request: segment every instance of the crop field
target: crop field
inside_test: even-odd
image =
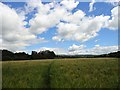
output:
[[[58,59],[40,60],[35,60],[17,61],[8,61],[2,62],[2,87],[5,88],[117,88],[119,87],[118,80],[118,59],[114,58],[75,58],[71,59]]]

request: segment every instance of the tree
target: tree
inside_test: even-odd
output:
[[[2,50],[2,60],[5,61],[10,60],[14,60],[14,53],[10,51],[6,50]]]
[[[21,52],[19,53],[15,53],[14,56],[14,60],[28,60],[32,58],[27,54],[25,52]]]
[[[46,50],[44,51],[40,51],[38,54],[36,51],[32,51],[32,56],[31,54],[32,59],[51,59],[55,58],[56,55],[55,54],[53,51]]]

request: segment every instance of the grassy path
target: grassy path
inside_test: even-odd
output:
[[[55,61],[51,61],[51,63],[49,64],[47,69],[44,75],[45,75],[45,84],[47,88],[51,88],[51,75],[50,77],[51,73],[51,68]]]

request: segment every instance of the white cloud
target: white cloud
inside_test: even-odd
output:
[[[87,46],[83,45],[80,45],[80,46],[73,44],[74,45],[70,46],[68,50],[71,52],[73,52],[77,50],[82,50]]]
[[[62,3],[59,4],[61,4],[68,10],[72,10],[76,7],[78,7],[76,6],[80,3],[77,1],[76,3],[75,0],[64,0],[60,2]]]
[[[115,52],[118,51],[118,46],[104,46],[96,45],[92,48],[87,49],[89,48],[85,48],[85,46],[84,45],[80,46],[82,45],[79,46],[77,45],[74,45],[70,46],[68,50],[69,50],[69,54],[76,55],[82,54],[80,55],[85,54],[94,54],[92,55],[106,54],[111,52]]]
[[[46,47],[42,47],[39,49],[34,50],[37,51],[37,52],[47,50],[54,51],[56,55],[58,55],[65,54],[63,55],[68,54],[68,51],[62,48],[50,48]]]
[[[66,23],[59,23],[57,26],[58,30],[57,31],[58,33],[56,34],[58,35],[53,37],[56,38],[54,37],[58,38],[55,40],[65,40],[63,39],[68,40],[72,40],[76,41],[83,42],[95,37],[100,30],[109,19],[110,18],[109,16],[105,16],[101,15],[102,16],[90,17],[86,17],[86,16],[81,19],[83,20],[78,19],[77,18],[76,23],[73,23],[72,21],[74,21],[74,17],[73,20],[72,19],[71,17],[71,22],[70,22]]]
[[[96,45],[92,48],[86,48],[86,45],[79,45],[73,44],[73,45],[68,48],[69,49],[61,48],[57,48],[45,47],[41,47],[38,49],[33,50],[38,52],[46,50],[54,51],[56,55],[96,55],[105,54],[118,51],[118,46],[104,46]],[[30,50],[28,51],[29,53],[30,55]]]
[[[72,14],[72,13],[69,14],[64,16],[63,19],[63,20],[67,22],[76,24],[80,23],[80,21],[84,18],[86,14],[81,10],[80,10],[76,11],[76,12]]]
[[[32,43],[43,42],[44,40],[44,38],[37,38],[37,35],[42,33],[46,31],[49,28],[54,26],[59,23],[63,16],[69,13],[66,11],[69,9],[75,8],[76,7],[78,2],[77,3],[73,1],[69,3],[70,7],[67,7],[64,3],[62,4],[61,2],[62,7],[58,5],[59,6],[53,7],[53,3],[43,4],[42,5],[41,0],[38,0],[37,3],[32,2],[28,3],[25,7],[16,9],[11,8],[6,5],[2,3],[0,3],[0,7],[2,14],[2,19],[0,25],[2,25],[2,27],[1,31],[4,31],[2,32],[1,32],[3,37],[2,38],[2,47],[0,48],[5,48],[13,51],[17,51],[16,50],[25,48],[25,47],[34,44]],[[37,13],[35,15],[29,22],[29,23],[31,26],[29,29],[25,28],[24,25],[28,23],[24,22],[25,18],[28,18],[24,16],[32,11],[36,8],[37,9]],[[52,8],[54,8],[53,10],[49,10]],[[65,2],[68,3],[68,2],[69,1]],[[65,9],[64,9],[65,7],[67,8]],[[75,5],[72,5],[73,4]]]
[[[59,3],[59,5],[57,2],[55,6],[54,3],[49,3],[45,4],[41,3],[41,0],[36,1],[38,2],[29,2],[25,7],[24,6],[25,10],[24,12],[23,9],[17,9],[17,12],[15,9],[11,8],[8,7],[8,6],[1,3],[0,2],[0,7],[2,14],[2,18],[0,18],[2,22],[0,22],[0,25],[2,25],[2,27],[1,31],[3,30],[3,32],[1,32],[3,36],[2,39],[0,37],[0,42],[3,42],[3,48],[6,48],[11,50],[15,50],[20,49],[38,42],[44,42],[44,38],[37,38],[37,35],[45,32],[50,28],[55,26],[56,28],[57,26],[57,32],[56,36],[53,36],[52,39],[55,40],[59,41],[70,40],[81,42],[83,42],[95,37],[101,29],[105,27],[111,29],[116,29],[118,24],[117,23],[118,15],[117,17],[118,12],[117,11],[117,7],[111,10],[112,15],[112,19],[110,19],[110,16],[106,16],[102,15],[98,16],[87,16],[86,13],[81,10],[78,10],[73,13],[72,10],[78,6],[76,5],[80,4],[74,0],[64,0]],[[29,22],[30,26],[30,28],[26,28],[23,26],[27,23],[23,21],[26,19],[25,15],[33,11],[36,7],[36,13]],[[93,2],[90,6],[92,7],[94,3],[94,0]]]
[[[37,40],[36,41],[39,40],[43,41],[44,40],[40,38],[38,39],[36,38],[38,37],[34,35],[30,32],[29,31],[28,29],[24,27],[24,23],[23,18],[22,18],[16,13],[15,9],[11,8],[10,8],[6,5],[5,5],[2,3],[0,3],[0,11],[2,12],[1,17],[2,20],[1,20],[0,24],[2,27],[0,31],[1,31],[1,33],[2,37],[0,37],[2,40],[2,47],[0,47],[1,48],[10,49],[8,50],[16,51],[16,50],[25,48],[25,46],[27,46],[31,45],[31,41],[33,40]]]
[[[50,28],[56,26],[57,28],[57,35],[52,37],[52,39],[57,41],[72,40],[82,42],[86,41],[97,36],[99,31],[102,29],[100,28],[104,28],[105,24],[108,25],[108,21],[110,22],[109,23],[113,21],[109,21],[110,17],[111,16],[106,16],[102,15],[93,17],[87,16],[86,15],[82,10],[77,10],[77,11],[73,13],[70,11],[77,7],[77,6],[79,3],[80,2],[75,2],[75,0],[64,0],[60,2],[60,5],[58,4],[57,3],[55,7],[53,3],[43,4],[40,1],[36,4],[35,5],[32,1],[31,7],[37,7],[38,9],[38,13],[35,14],[35,18],[32,18],[29,23],[31,25],[30,29],[31,33],[35,34],[35,35],[44,33],[45,32]],[[90,6],[92,7],[95,2],[94,0]],[[114,19],[114,15],[113,18],[111,19]],[[108,28],[107,25],[106,27]],[[61,22],[62,21],[64,22]]]
[[[74,1],[76,0],[65,0],[61,1],[58,5],[56,2],[56,5],[53,3],[44,4],[40,1],[42,0],[38,0],[37,4],[36,2],[34,2],[28,3],[26,7],[28,7],[28,10],[32,8],[33,11],[35,7],[36,9],[37,7],[37,12],[39,12],[35,14],[35,18],[32,18],[29,22],[29,23],[31,27],[30,26],[30,31],[34,34],[40,34],[45,32],[50,28],[55,26],[60,23],[61,19],[62,21],[64,17],[69,15],[74,8],[76,8],[79,3],[79,2]],[[83,17],[82,15],[78,15],[78,14],[82,14],[82,10],[80,13],[80,10],[78,11],[74,14],[78,17],[77,18]],[[73,18],[75,17],[74,15]]]
[[[55,36],[51,38],[53,39],[52,40],[58,41],[62,41],[62,40],[59,36]]]
[[[90,4],[89,5],[89,12],[93,11],[94,9],[95,11],[94,2],[95,4],[95,0],[92,0]]]
[[[106,27],[112,30],[118,30],[118,20],[120,20],[118,17],[119,15],[120,17],[120,13],[118,13],[118,10],[119,6],[115,7],[111,10],[111,15],[112,19],[108,20],[108,23],[106,23]]]
[[[35,18],[32,18],[29,23],[31,27],[30,28],[31,32],[35,34],[40,34],[48,30],[48,28],[53,27],[60,22],[61,18],[65,15],[67,11],[62,7],[58,6],[52,10],[50,10],[51,6],[50,7],[51,3],[48,4],[44,5],[45,4],[40,4],[42,5],[38,7],[38,12],[35,16]],[[45,10],[46,9],[48,10]]]

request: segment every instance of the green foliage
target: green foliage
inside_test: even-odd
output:
[[[115,58],[77,58],[73,59],[61,59],[51,60],[47,60],[39,61],[41,60],[27,61],[19,61],[3,62],[3,88],[114,88],[118,87],[118,60]]]

